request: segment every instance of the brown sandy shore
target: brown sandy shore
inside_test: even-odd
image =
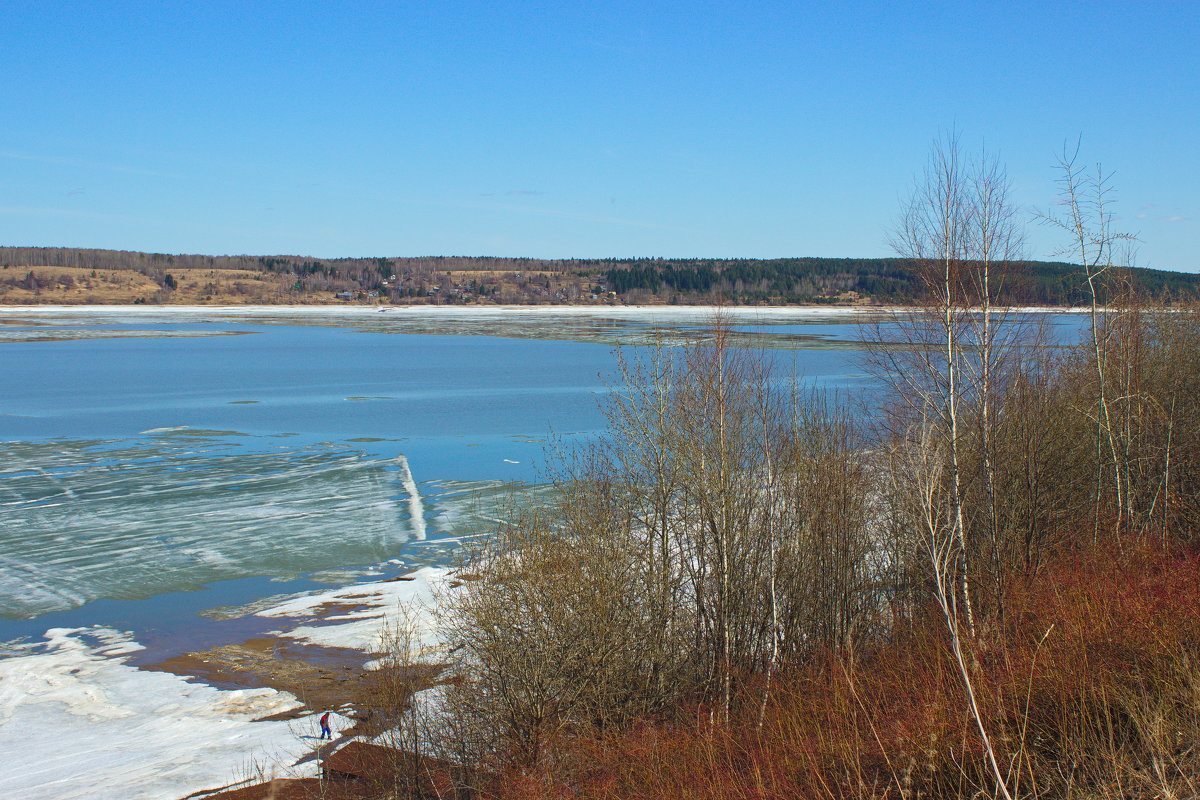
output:
[[[307,610],[303,616],[274,617],[273,621],[281,630],[245,639],[239,642],[175,655],[152,663],[139,665],[139,669],[167,672],[223,689],[271,688],[293,694],[302,705],[293,710],[266,719],[293,719],[306,716],[317,710],[351,708],[361,727],[368,717],[365,693],[369,691],[370,675],[367,664],[385,654],[348,647],[337,647],[310,643],[288,636],[288,632],[300,627],[317,628],[342,624],[350,616],[379,618],[381,626],[387,611],[382,597],[364,597],[362,601],[326,602]],[[387,583],[411,580],[401,577],[390,579]],[[235,616],[225,620],[233,624],[240,618]],[[351,730],[348,735],[364,732]]]
[[[306,644],[276,635],[250,638],[238,643],[177,655],[152,664],[142,665],[139,669],[166,672],[226,690],[268,688],[291,693],[303,704],[291,710],[259,718],[260,722],[302,719],[318,710],[339,709],[341,714],[356,720],[352,726],[338,731],[334,739],[301,756],[292,767],[327,757],[337,748],[357,736],[370,736],[383,732],[371,723],[371,716],[363,700],[367,681],[366,663],[375,655],[360,650]],[[318,608],[309,619],[289,618],[288,623],[329,624],[328,617],[363,609],[366,605],[327,604]],[[254,785],[253,779],[224,785],[215,785],[179,798],[189,800]],[[253,796],[260,796],[252,789],[241,789]]]
[[[303,705],[265,720],[298,719],[321,710],[339,709],[341,714],[355,720],[354,726],[339,732],[344,737],[381,734],[371,709],[377,704],[380,681],[403,677],[406,683],[432,685],[445,666],[430,660],[390,666],[391,674],[370,663],[386,657],[386,642],[399,604],[408,608],[405,619],[419,613],[409,600],[399,600],[410,587],[419,592],[420,584],[411,576],[402,576],[371,584],[351,585],[318,595],[318,602],[309,605],[302,595],[298,600],[299,611],[282,616],[274,605],[261,620],[276,630],[254,634],[238,642],[174,655],[139,665],[139,669],[166,672],[226,690],[268,688],[290,693]],[[338,626],[358,627],[359,637],[350,637],[358,646],[364,628],[375,631],[373,647],[337,646],[306,641],[306,637],[330,628],[334,642],[343,638]],[[261,610],[247,607],[219,620],[244,630],[243,621]],[[451,588],[476,577],[460,575],[446,581]],[[283,606],[297,605],[283,600]]]
[[[411,637],[405,648],[417,646],[416,652],[435,653],[441,649],[420,651],[421,629],[430,622],[431,585],[436,582],[452,589],[479,576],[423,567],[413,573],[373,583],[351,585],[316,594],[281,600],[264,608],[215,609],[217,619],[234,624],[250,615],[263,616],[281,629],[231,644],[169,657],[140,668],[168,672],[224,689],[249,689],[267,687],[293,694],[303,706],[264,718],[263,722],[304,718],[319,710],[335,710],[353,723],[336,731],[332,741],[320,743],[299,757],[292,767],[330,759],[346,745],[382,750],[378,746],[361,744],[391,729],[396,704],[406,704],[413,690],[433,686],[444,679],[445,664],[427,660],[393,662],[384,651],[402,622]],[[239,782],[186,795],[185,800],[220,792],[219,796],[258,798],[286,789],[297,797],[326,796],[323,785],[306,778],[267,783]],[[312,643],[311,639],[369,645],[363,649]],[[358,791],[348,791],[347,797],[360,797]],[[383,657],[383,663],[368,663]]]
[[[173,656],[153,664],[141,665],[141,669],[167,672],[205,683],[221,689],[270,688],[294,694],[303,706],[267,719],[291,719],[303,717],[318,709],[337,708],[356,703],[365,672],[366,663],[379,655],[348,648],[338,648],[300,643],[282,636],[251,637],[241,642]]]

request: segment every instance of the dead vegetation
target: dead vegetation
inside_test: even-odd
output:
[[[333,297],[300,296],[289,290],[293,283],[282,276],[247,270],[203,269],[178,269],[157,279],[135,270],[37,266],[25,267],[14,266],[0,269],[0,305],[34,305],[39,304],[88,305],[125,304],[222,305],[275,304],[303,302],[334,302]]]

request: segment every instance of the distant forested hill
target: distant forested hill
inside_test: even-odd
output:
[[[835,302],[851,292],[876,302],[901,304],[921,299],[924,291],[911,263],[900,259],[869,259],[798,258],[763,260],[647,260],[615,262],[604,272],[608,282],[620,295],[641,290],[665,297],[722,296],[729,302],[738,304]],[[1089,296],[1079,268],[1068,263],[1030,261],[999,265],[993,269],[1002,276],[1001,301],[1013,304],[1042,305],[1074,305],[1086,303]],[[1137,268],[1125,271],[1132,285],[1144,296],[1170,300],[1196,299],[1200,292],[1200,275],[1162,270]]]
[[[0,303],[96,302],[199,303],[212,302],[300,303],[345,301],[405,303],[725,303],[739,305],[835,303],[904,304],[921,300],[924,291],[912,264],[900,259],[815,258],[757,259],[587,259],[553,260],[478,257],[320,258],[297,256],[205,256],[68,248],[4,247],[0,249]],[[1004,265],[1001,302],[1028,305],[1077,305],[1086,302],[1086,287],[1077,267],[1066,263],[1031,261]],[[1200,299],[1200,275],[1152,269],[1132,269],[1122,274],[1143,298],[1172,302]]]

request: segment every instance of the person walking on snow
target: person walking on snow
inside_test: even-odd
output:
[[[330,712],[326,711],[320,718],[319,722],[321,729],[321,734],[319,738],[324,739],[332,739],[332,731],[329,724]]]

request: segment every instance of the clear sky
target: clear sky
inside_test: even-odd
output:
[[[986,145],[1005,160],[1022,208],[1047,210],[1055,200],[1054,155],[1082,135],[1084,159],[1114,173],[1119,227],[1141,235],[1139,265],[1200,271],[1200,2],[1018,2],[872,3],[453,0],[417,2],[5,2],[1,6],[0,243],[182,252],[378,256],[419,255],[745,257],[888,255],[887,235],[935,136],[953,127],[969,150]],[[1052,257],[1059,242],[1048,228],[1032,228],[1029,253],[1036,258]]]

